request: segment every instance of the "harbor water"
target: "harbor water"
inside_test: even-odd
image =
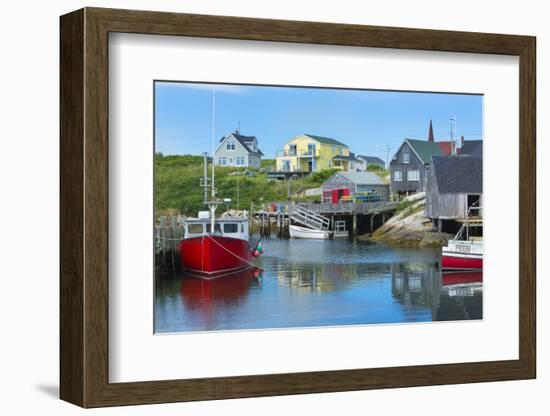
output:
[[[440,249],[395,248],[353,240],[287,240],[273,237],[261,241],[266,253],[253,261],[264,271],[251,270],[222,277],[209,281],[172,270],[157,270],[155,281],[155,333],[311,327],[349,325],[385,324],[459,320],[482,320],[482,272],[444,273],[440,271]],[[253,236],[250,243],[255,243],[259,237]]]

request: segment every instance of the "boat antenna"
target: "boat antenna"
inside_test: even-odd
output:
[[[214,161],[215,147],[215,105],[216,91],[213,87],[212,94],[212,127],[211,131],[212,137],[211,136],[212,144],[212,168],[211,191],[211,195],[213,201],[216,195],[215,186],[215,165]]]

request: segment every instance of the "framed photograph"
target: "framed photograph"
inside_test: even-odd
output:
[[[536,344],[535,37],[90,8],[61,16],[61,270],[60,275],[61,399],[85,407],[93,407],[524,379],[536,378]]]

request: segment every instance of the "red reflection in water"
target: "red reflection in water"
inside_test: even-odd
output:
[[[233,273],[209,280],[198,277],[188,276],[183,277],[181,284],[181,296],[184,303],[191,309],[203,309],[206,311],[218,305],[228,305],[237,304],[246,296],[251,285],[262,274],[260,269],[253,268]]]
[[[461,284],[474,283],[481,283],[483,280],[483,272],[472,272],[464,271],[462,272],[446,272],[442,273],[442,286]]]

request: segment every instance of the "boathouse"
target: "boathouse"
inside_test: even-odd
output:
[[[379,195],[381,201],[387,201],[389,198],[389,187],[377,174],[370,172],[337,172],[321,185],[321,189],[323,196],[323,202],[339,202],[341,196],[352,197],[357,193],[374,193]],[[334,191],[339,191],[338,201],[334,201],[333,195]]]
[[[428,175],[426,194],[426,215],[431,219],[434,226],[440,231],[452,232],[456,227],[456,222],[471,217],[482,217],[482,158],[473,156],[464,155],[462,156],[433,156],[431,160],[431,168]]]

